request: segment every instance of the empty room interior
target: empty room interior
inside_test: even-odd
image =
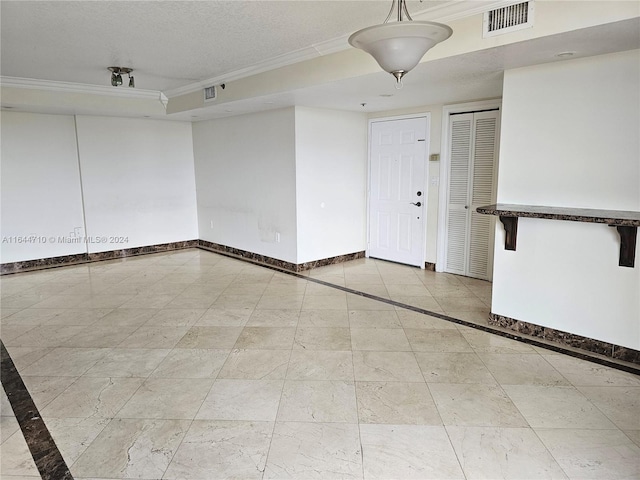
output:
[[[640,226],[640,1],[374,0],[0,1],[1,306],[0,478],[5,479],[200,479],[640,479],[640,258],[636,232]]]

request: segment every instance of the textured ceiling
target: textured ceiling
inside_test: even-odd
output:
[[[110,83],[107,67],[111,65],[133,67],[137,88],[165,91],[223,75],[296,50],[343,36],[363,27],[382,22],[392,2],[379,0],[369,1],[332,0],[246,1],[12,1],[1,0],[1,72],[3,76],[103,85]],[[446,2],[412,2],[408,5],[412,14]]]
[[[566,60],[556,55],[563,51],[576,51],[575,58],[611,53],[640,48],[640,17],[623,21],[568,32],[450,57],[420,64],[405,77],[403,90],[395,90],[393,79],[385,72],[379,72],[284,93],[223,104],[172,115],[176,119],[195,121],[293,105],[301,105],[353,111],[375,112],[409,108],[417,106],[454,103],[502,96],[503,70]]]
[[[347,48],[345,36],[360,28],[380,23],[386,16],[392,0],[300,0],[108,1],[100,0],[60,1],[0,0],[0,75],[5,76],[109,86],[108,65],[133,67],[137,89],[169,91],[243,70],[272,59],[311,47],[337,39]],[[576,51],[576,58],[640,48],[640,17],[631,19],[495,47],[419,64],[406,78],[404,90],[395,91],[393,79],[382,71],[274,94],[258,95],[170,114],[169,118],[186,121],[201,120],[294,105],[313,106],[345,110],[375,112],[501,96],[503,72],[507,69],[562,60],[555,55],[560,51]],[[21,100],[9,105],[3,96],[3,108],[70,114],[122,114],[119,109],[103,111],[101,104],[65,103],[60,95],[56,104],[29,104]],[[408,10],[416,17],[422,13],[440,7],[473,8],[494,3],[498,0],[473,0],[424,1],[410,0]],[[148,116],[157,114],[133,109],[130,115]],[[157,118],[167,118],[164,110]]]

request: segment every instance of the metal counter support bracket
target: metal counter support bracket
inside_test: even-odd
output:
[[[503,225],[505,230],[505,250],[515,251],[516,249],[517,228],[518,222],[518,217],[498,216]]]
[[[608,225],[611,226],[615,226],[620,236],[619,266],[628,267],[634,267],[637,235],[637,227],[633,226]]]
[[[640,211],[629,211],[540,206],[532,205],[498,204],[477,207],[476,211],[481,214],[498,216],[504,227],[505,233],[505,250],[516,251],[517,226],[519,217],[570,221],[605,224],[616,228],[620,237],[619,266],[634,268],[637,240],[637,230],[640,226]]]

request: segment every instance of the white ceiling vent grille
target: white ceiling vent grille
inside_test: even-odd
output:
[[[217,94],[215,86],[212,86],[204,88],[204,97],[205,101],[210,101],[215,99]]]
[[[533,26],[533,0],[504,7],[489,11],[484,14],[483,29],[483,37],[488,37],[508,33]]]

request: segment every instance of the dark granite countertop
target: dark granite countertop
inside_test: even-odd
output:
[[[640,212],[636,211],[629,211],[607,210],[561,207],[506,204],[495,204],[476,208],[478,213],[506,217],[521,217],[538,218],[595,223],[600,223],[618,226],[627,226],[636,227],[640,226]]]

